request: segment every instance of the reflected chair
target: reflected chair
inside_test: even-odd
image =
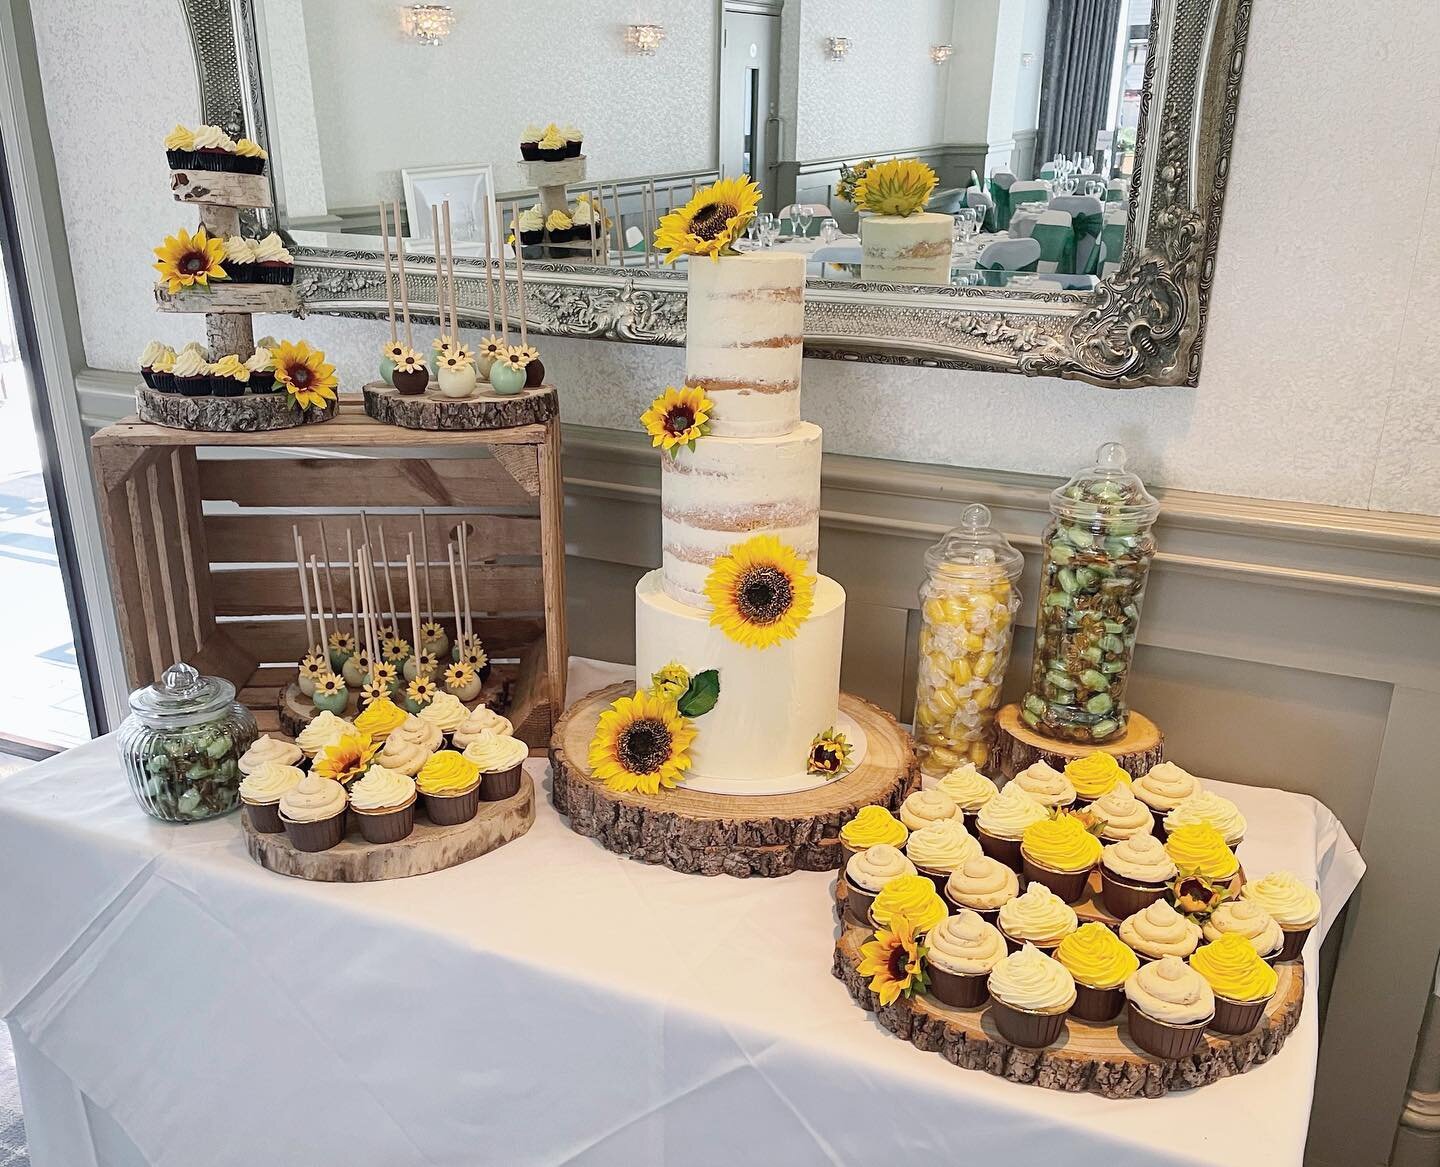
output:
[[[1002,286],[1005,281],[1005,274],[1012,272],[1036,272],[1041,252],[1040,244],[1033,239],[1001,239],[989,244],[982,250],[975,263],[976,270],[981,273],[985,284],[989,286]]]
[[[1100,241],[1102,251],[1099,274],[1105,278],[1111,277],[1119,270],[1126,234],[1126,217],[1123,211],[1117,213],[1113,211],[1107,214]]]
[[[1017,181],[1011,185],[1008,192],[1010,208],[1010,223],[1006,228],[1013,227],[1010,234],[1020,237],[1027,237],[1034,222],[1033,216],[1021,215],[1017,221],[1017,213],[1020,208],[1037,204],[1043,208],[1050,200],[1050,190],[1044,183],[1037,181]]]
[[[1095,274],[1099,268],[1099,242],[1104,223],[1104,207],[1099,197],[1091,195],[1065,195],[1053,198],[1048,206],[1051,211],[1064,211],[1071,216],[1074,239],[1074,252],[1075,266],[1067,270],[1077,274]]]
[[[819,230],[825,219],[835,217],[831,208],[827,204],[811,203],[790,204],[782,209],[777,217],[782,222],[791,220],[793,210],[808,210],[812,216],[812,220],[804,230],[805,237],[810,237],[818,235]]]
[[[997,170],[991,173],[988,190],[996,209],[996,231],[1008,231],[1011,214],[1009,191],[1016,181],[1016,176],[1007,170]]]
[[[1075,241],[1071,216],[1067,211],[1051,209],[1045,211],[1036,222],[1030,238],[1041,247],[1037,271],[1049,273],[1074,273]]]
[[[1107,184],[1105,199],[1107,204],[1126,203],[1128,199],[1128,181],[1124,179],[1111,179]]]
[[[996,231],[996,206],[992,197],[981,189],[968,189],[965,193],[965,206],[976,209],[983,209],[984,215],[984,221],[983,230],[990,232]]]

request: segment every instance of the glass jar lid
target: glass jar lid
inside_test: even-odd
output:
[[[1054,490],[1051,495],[1053,512],[1066,518],[1086,522],[1096,521],[1106,523],[1121,521],[1154,522],[1161,504],[1148,492],[1141,478],[1125,468],[1126,452],[1121,443],[1111,442],[1102,445],[1097,452],[1095,464],[1075,474],[1065,485]]]
[[[133,714],[146,724],[157,727],[182,727],[202,722],[228,709],[236,696],[233,683],[221,678],[203,677],[192,667],[184,663],[177,663],[166,670],[159,681],[130,693],[129,702]]]
[[[1023,568],[1023,556],[991,523],[991,512],[982,503],[967,504],[962,512],[960,526],[953,529],[927,550],[925,557],[927,571],[970,576],[991,576],[1001,571],[1012,581],[1018,578]]]

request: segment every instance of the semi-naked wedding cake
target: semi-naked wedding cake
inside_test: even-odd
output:
[[[733,794],[776,794],[814,787],[837,776],[809,764],[818,739],[840,724],[856,759],[858,730],[838,713],[845,596],[837,582],[814,574],[818,550],[821,430],[800,420],[805,264],[800,254],[752,253],[718,259],[692,258],[689,264],[686,384],[712,401],[708,433],[663,459],[662,496],[663,567],[643,577],[636,589],[636,663],[640,682],[676,664],[691,676],[715,669],[721,686],[718,701],[696,721],[685,788]],[[814,596],[807,613],[782,636],[771,633],[784,619],[765,624],[801,591]],[[719,573],[731,582],[723,604],[707,593]]]

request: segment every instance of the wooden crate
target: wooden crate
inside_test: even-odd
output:
[[[407,532],[417,533],[419,509],[426,507],[435,613],[448,624],[453,616],[445,554],[448,539],[462,521],[469,524],[471,602],[475,628],[495,664],[493,676],[510,681],[510,714],[520,738],[542,749],[563,707],[567,652],[558,421],[494,431],[455,433],[403,430],[367,418],[359,401],[344,399],[337,418],[320,426],[255,434],[195,433],[127,419],[94,435],[92,447],[127,672],[133,687],[153,682],[176,660],[232,681],[265,730],[275,730],[278,695],[293,678],[306,641],[294,559],[292,524],[299,524],[309,554],[319,551],[316,521],[323,523],[335,576],[337,607],[348,613],[345,526],[362,542],[359,510],[365,507],[376,542],[383,527],[391,560],[404,562]],[[306,450],[335,451],[334,456],[306,456]]]

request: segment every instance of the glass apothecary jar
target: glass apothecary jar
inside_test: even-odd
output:
[[[1023,556],[991,524],[990,510],[982,504],[971,504],[962,511],[961,523],[926,552],[927,578],[920,591],[921,617],[915,720],[917,748],[924,773],[939,777],[967,761],[983,770],[990,757],[995,714],[1011,649],[1014,616],[1021,599],[1016,583],[1023,567]]]
[[[1102,744],[1124,734],[1128,717],[1126,693],[1148,574],[1157,547],[1150,531],[1160,508],[1138,477],[1125,469],[1125,451],[1119,443],[1107,443],[1098,450],[1096,464],[1051,493],[1052,518],[1042,537],[1043,554],[1031,681],[1021,709],[1022,720],[1033,730],[1058,740]]]
[[[227,813],[239,806],[239,759],[255,741],[259,729],[251,712],[235,700],[235,687],[224,679],[200,676],[194,668],[182,663],[171,666],[157,683],[134,691],[129,698],[131,712],[118,731],[120,752],[134,796],[147,813],[166,822],[193,822]]]

